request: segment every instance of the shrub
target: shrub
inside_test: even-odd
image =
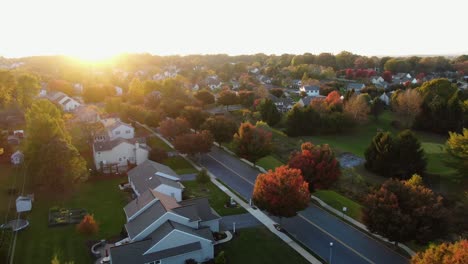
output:
[[[93,215],[92,215],[86,214],[88,215],[85,215],[81,222],[77,225],[77,231],[82,234],[87,235],[92,235],[97,233],[99,228],[98,225],[94,219]]]

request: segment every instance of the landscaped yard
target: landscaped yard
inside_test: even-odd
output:
[[[157,148],[162,149],[166,151],[173,151],[173,149],[158,137],[153,135],[147,138],[147,144],[152,148]]]
[[[219,245],[217,249],[218,252],[223,251],[225,252],[227,263],[251,263],[260,264],[283,263],[293,263],[295,264],[310,263],[285,243],[264,227],[242,229],[237,236],[234,237],[232,241]]]
[[[274,170],[275,168],[283,165],[283,163],[273,156],[269,155],[258,160],[256,164],[261,167],[262,167],[267,170]]]
[[[359,221],[363,220],[362,219],[362,206],[354,201],[353,201],[346,197],[332,190],[320,190],[313,193],[313,194],[329,205],[341,212],[343,207],[347,208],[346,216],[347,215]]]
[[[167,159],[162,162],[164,164],[168,166],[176,172],[177,174],[181,175],[186,174],[197,173],[198,171],[186,160],[183,157],[179,156],[175,156]]]
[[[124,205],[127,203],[127,194],[119,190],[117,186],[125,178],[118,178],[107,180],[93,181],[82,184],[70,197],[62,199],[56,197],[52,199],[43,195],[36,195],[36,199],[33,205],[33,210],[26,216],[30,223],[29,227],[19,233],[18,238],[14,263],[50,263],[54,254],[58,254],[59,258],[62,262],[67,261],[74,261],[75,264],[86,264],[91,262],[90,250],[86,244],[87,240],[93,240],[108,239],[119,235],[125,222],[125,216],[123,210]],[[48,227],[48,213],[50,208],[55,206],[73,208],[83,208],[93,215],[99,226],[99,233],[90,238],[84,237],[76,232],[76,225],[71,225],[56,227]]]
[[[236,208],[225,208],[224,206],[229,199],[231,199],[227,195],[211,182],[208,183],[204,186],[202,186],[195,181],[185,181],[181,183],[186,187],[184,191],[184,197],[190,198],[199,197],[208,197],[211,207],[213,207],[216,212],[222,216],[240,214],[248,212],[242,207]]]

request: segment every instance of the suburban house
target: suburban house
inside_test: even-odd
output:
[[[390,103],[390,99],[386,93],[383,93],[379,98],[387,105],[391,104]]]
[[[350,91],[354,90],[356,94],[359,94],[361,90],[361,89],[365,88],[365,84],[361,83],[348,83],[346,87],[347,92],[348,91]]]
[[[22,163],[24,159],[24,154],[20,151],[19,150],[15,152],[11,155],[10,159],[11,157],[11,163],[15,165],[18,165]]]
[[[178,202],[182,200],[182,193],[185,187],[180,182],[179,176],[172,169],[167,166],[150,160],[147,160],[127,172],[128,176],[128,180],[133,190],[137,196],[139,196],[149,189],[156,191],[175,198]]]
[[[318,95],[316,96],[307,96],[300,99],[300,100],[296,103],[302,107],[309,106],[312,100],[315,99],[320,99],[322,100],[326,98],[326,96]]]
[[[304,93],[308,96],[318,96],[320,91],[320,90],[319,86],[313,85],[306,85],[299,88],[299,94]]]
[[[274,103],[278,110],[279,111],[284,113],[292,109],[294,102],[290,97],[283,97],[279,98],[272,94],[269,94],[269,99]]]
[[[125,226],[128,236],[110,248],[110,263],[115,264],[133,263],[138,264],[158,263],[185,264],[187,259],[192,259],[199,263],[214,259],[214,240],[212,232],[218,232],[220,216],[210,207],[207,197],[177,202],[175,198],[153,190],[147,190],[123,208],[127,219]]]
[[[411,74],[407,73],[398,73],[394,75],[393,76],[393,84],[404,84],[408,82],[414,84],[418,83],[418,81],[417,79],[412,77]]]
[[[101,141],[114,140],[118,138],[130,139],[134,138],[134,129],[132,125],[123,122],[118,118],[104,118],[106,119],[101,119],[101,122],[104,126],[104,132],[100,133],[95,136],[95,141]]]
[[[123,94],[123,89],[120,87],[116,86],[114,87],[115,91],[115,95],[118,96],[122,96]]]
[[[81,105],[78,101],[61,92],[53,92],[48,95],[48,99],[52,102],[60,106],[63,110],[67,112],[71,112],[73,111]]]
[[[150,149],[146,144],[146,140],[143,138],[136,138],[128,139],[119,137],[113,140],[98,141],[93,144],[93,154],[95,165],[97,169],[108,170],[108,169],[112,170],[113,167],[117,168],[126,168],[129,163],[138,165],[147,160]]]
[[[387,88],[389,84],[380,76],[375,76],[371,78],[371,83],[373,84],[378,88],[380,88],[387,89]]]
[[[208,76],[205,81],[207,86],[212,90],[213,90],[221,88],[222,83],[218,78],[217,76]]]

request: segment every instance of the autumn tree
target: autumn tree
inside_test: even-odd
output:
[[[253,91],[256,97],[259,98],[267,98],[269,93],[265,86],[261,85],[254,87]]]
[[[374,98],[370,106],[370,114],[377,120],[380,115],[384,112],[386,104],[379,98]]]
[[[189,122],[185,119],[181,118],[177,118],[175,119],[167,119],[163,121],[160,122],[160,124],[159,129],[161,134],[165,137],[170,139],[174,139],[175,137],[186,133],[190,131],[190,126]]]
[[[40,87],[39,79],[35,75],[27,74],[22,74],[16,78],[16,85],[14,93],[15,100],[21,107],[25,108],[29,107],[32,103],[34,98],[38,95]]]
[[[192,106],[186,106],[183,110],[181,116],[181,117],[186,119],[190,124],[192,129],[198,130],[208,117],[209,115],[208,113],[204,111],[200,108]]]
[[[77,231],[82,234],[90,236],[91,235],[93,235],[97,233],[99,229],[99,227],[96,221],[95,220],[93,215],[87,214],[86,214],[82,220],[77,226]]]
[[[221,144],[226,142],[230,142],[233,138],[233,137],[237,130],[237,124],[232,120],[223,116],[215,116],[207,119],[201,127],[202,129],[210,131],[214,137],[215,141]]]
[[[314,146],[311,142],[302,143],[301,152],[296,152],[291,155],[288,165],[292,168],[300,169],[304,178],[309,184],[309,190],[311,191],[319,189],[327,189],[338,179],[341,174],[340,165],[328,144]]]
[[[325,99],[326,104],[327,104],[331,111],[342,111],[343,107],[343,102],[342,104],[341,96],[338,91],[333,91],[329,93]]]
[[[203,105],[206,105],[213,104],[215,101],[214,95],[209,91],[205,89],[204,89],[195,93],[195,98],[201,102],[202,102]]]
[[[86,180],[88,176],[88,171],[86,166],[86,162],[79,154],[78,150],[72,145],[70,136],[68,132],[65,128],[64,121],[61,115],[61,111],[53,104],[46,100],[38,100],[33,103],[26,113],[26,131],[28,135],[26,139],[25,153],[28,175],[31,175],[33,184],[38,187],[59,191],[66,191],[73,187],[73,183],[81,182]]]
[[[252,91],[243,90],[238,92],[239,99],[239,103],[246,107],[252,107],[253,104],[255,99],[255,95],[253,91]]]
[[[271,152],[272,148],[271,139],[271,133],[266,131],[251,124],[252,123],[242,123],[239,128],[237,133],[234,136],[233,142],[234,144],[236,154],[241,157],[249,160],[255,163],[259,159],[267,155]]]
[[[422,244],[443,235],[446,228],[446,211],[443,205],[443,200],[441,196],[437,196],[429,189],[421,185],[415,185],[402,181],[391,179],[385,182],[379,189],[375,190],[368,194],[364,200],[363,220],[370,231],[388,238],[396,244],[400,242],[405,242],[414,239]]]
[[[422,252],[419,252],[411,258],[411,264],[461,264],[468,263],[468,240],[464,239],[465,240],[460,240],[453,243],[444,243],[437,245],[431,244],[429,248]]]
[[[221,92],[220,93],[217,100],[217,102],[218,104],[225,105],[227,110],[230,105],[233,105],[238,103],[238,97],[236,93],[232,91],[228,90],[225,90]]]
[[[344,112],[353,120],[358,123],[363,123],[367,122],[370,109],[369,103],[368,103],[363,95],[361,95],[355,96],[357,95],[353,96],[348,100],[344,106]]]
[[[129,85],[128,93],[128,97],[132,102],[137,103],[143,103],[144,97],[144,88],[143,84],[140,80],[140,79],[136,77],[134,78],[133,78]]]
[[[392,107],[401,121],[402,125],[406,128],[411,128],[416,117],[420,114],[421,110],[422,98],[420,94],[417,89],[409,89],[400,93],[396,99],[396,104],[392,105]]]
[[[464,128],[463,133],[459,134],[454,132],[449,132],[450,136],[446,143],[446,147],[447,151],[452,158],[451,160],[447,161],[448,165],[456,169],[460,175],[464,177],[468,176],[468,129]]]
[[[210,152],[214,139],[210,132],[206,130],[204,130],[198,133],[189,133],[180,135],[175,137],[174,144],[174,148],[181,153],[186,154],[193,156],[197,154]]]
[[[275,96],[279,98],[283,96],[284,94],[284,92],[282,88],[273,88],[269,90],[270,93]]]
[[[259,208],[266,211],[275,216],[280,217],[280,222],[282,217],[292,217],[296,215],[298,211],[304,210],[307,207],[310,200],[310,196],[308,184],[303,178],[299,169],[290,168],[287,166],[279,166],[274,171],[270,170],[267,173],[259,174],[256,180],[253,193],[253,202]]]
[[[384,80],[385,81],[388,83],[392,83],[393,76],[391,71],[384,71],[382,75],[382,77]]]
[[[281,114],[278,110],[276,106],[271,99],[263,99],[258,107],[259,110],[263,121],[267,122],[269,126],[273,126],[277,124],[280,120],[281,118]]]

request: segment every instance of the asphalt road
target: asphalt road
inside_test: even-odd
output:
[[[341,263],[351,264],[368,263],[387,263],[391,264],[408,263],[409,260],[390,249],[379,241],[364,233],[350,225],[340,220],[323,209],[311,203],[309,207],[305,210],[300,212],[297,217],[282,219],[282,226],[290,235],[324,259],[328,261],[330,257],[330,250],[332,257],[332,263],[336,264]],[[211,153],[202,155],[200,163],[228,186],[237,192],[247,200],[251,198],[254,184],[258,171],[222,150],[214,146]],[[330,242],[334,243],[330,248]]]

